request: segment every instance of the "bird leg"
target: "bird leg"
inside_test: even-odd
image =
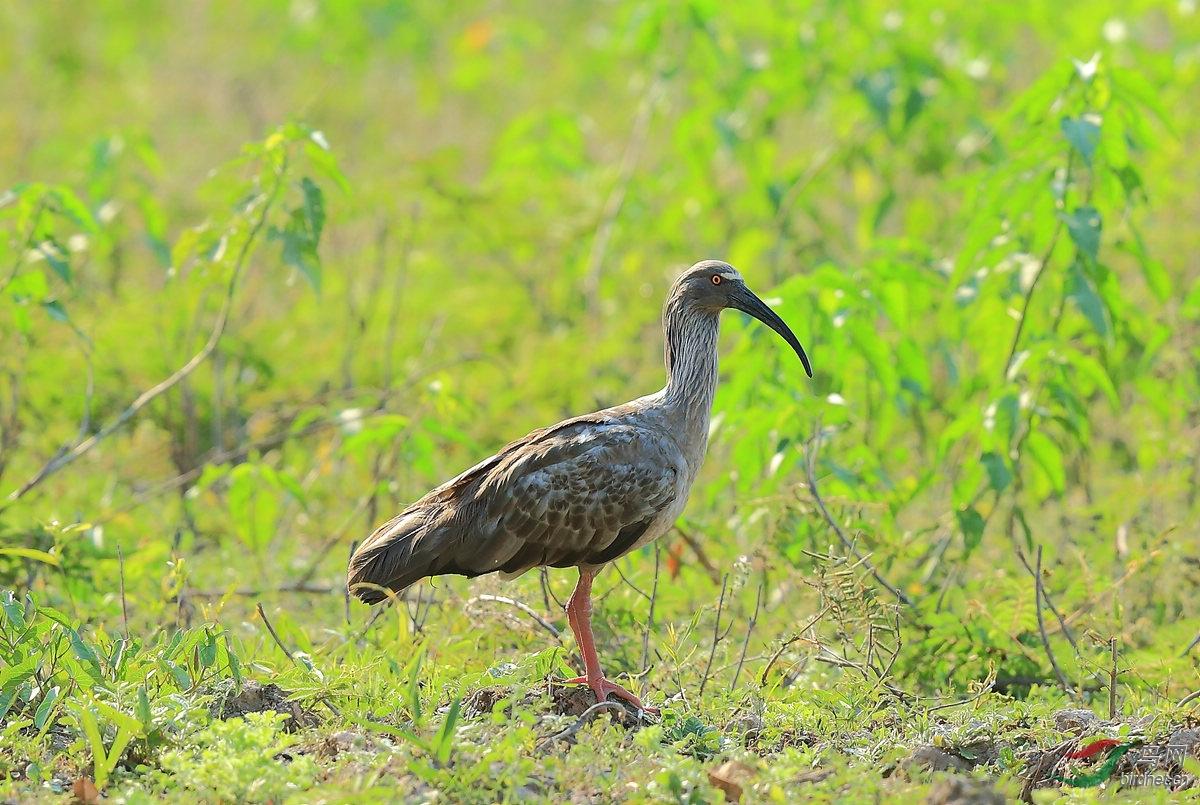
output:
[[[579,572],[579,581],[565,608],[567,617],[584,662],[586,674],[566,681],[566,684],[586,684],[594,691],[598,702],[604,702],[611,693],[641,709],[652,714],[658,711],[654,708],[645,707],[639,698],[621,686],[605,678],[600,666],[591,627],[591,583],[596,574],[595,570],[580,567]]]

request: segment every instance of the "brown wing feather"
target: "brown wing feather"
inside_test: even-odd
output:
[[[657,515],[672,503],[681,460],[674,442],[658,432],[628,424],[618,412],[604,412],[568,421],[530,434],[436,489],[377,530],[355,553],[349,568],[349,586],[361,599],[373,603],[387,598],[382,588],[400,591],[423,577],[444,574],[474,576],[496,571],[518,573],[538,565],[567,566],[604,563],[631,549]]]

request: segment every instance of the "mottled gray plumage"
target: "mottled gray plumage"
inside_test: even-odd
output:
[[[629,404],[567,421],[529,435],[426,495],[373,534],[355,554],[350,575],[351,585],[364,581],[399,591],[425,576],[448,574],[474,576],[499,571],[513,576],[540,565],[559,567],[603,564],[632,549],[678,492],[679,478],[687,471],[679,449],[666,434],[632,423]],[[355,590],[368,603],[387,597],[378,589]]]
[[[424,577],[445,574],[472,576],[493,572],[515,575],[537,566],[592,568],[606,563],[666,533],[682,510],[705,453],[710,412],[717,379],[718,314],[724,307],[737,307],[757,316],[790,341],[807,366],[807,359],[791,331],[746,288],[738,272],[721,261],[704,261],[685,272],[673,286],[664,309],[668,381],[661,391],[624,404],[575,418],[533,432],[432,491],[378,529],[358,548],[349,565],[349,586],[354,593],[369,603],[386,599],[385,590],[400,591]]]

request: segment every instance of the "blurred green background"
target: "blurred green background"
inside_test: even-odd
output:
[[[661,590],[647,640],[709,640],[695,613],[711,611],[731,570],[730,614],[744,625],[765,590],[750,654],[764,653],[830,601],[830,574],[849,567],[862,588],[828,635],[858,655],[854,623],[890,623],[897,599],[863,570],[829,519],[902,595],[898,679],[926,691],[996,676],[1001,689],[1022,697],[1035,685],[1095,691],[1117,638],[1131,702],[1178,696],[1196,686],[1200,605],[1196,524],[1200,509],[1200,193],[1200,14],[1194,1],[1112,3],[756,2],[121,2],[5,4],[0,19],[0,259],[0,579],[106,636],[123,620],[148,639],[164,624],[221,623],[251,656],[272,650],[251,615],[257,590],[285,640],[326,661],[361,650],[366,610],[355,604],[345,624],[339,586],[350,544],[422,492],[534,427],[656,390],[662,384],[660,306],[673,275],[695,259],[729,259],[802,337],[817,372],[812,382],[765,328],[727,313],[710,454],[682,530],[620,563],[631,583]],[[450,638],[444,658],[479,674],[493,658],[539,649],[546,634],[486,630],[457,604],[483,589],[515,596],[562,622],[534,573],[518,582],[440,580],[425,631]],[[647,601],[609,573],[615,586],[600,608],[613,671],[641,668]],[[116,419],[137,396],[184,365],[214,332],[229,287],[228,322],[195,370],[42,481],[39,470]],[[667,689],[696,672],[680,649],[651,663],[648,687]],[[419,633],[374,635],[368,652],[408,654]],[[554,572],[549,590],[565,598],[573,574]],[[831,511],[827,520],[814,504],[813,480]]]

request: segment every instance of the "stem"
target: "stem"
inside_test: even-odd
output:
[[[1034,294],[1047,267],[1064,227],[1064,220],[1060,217],[1053,232],[1049,243],[1039,262],[1039,266],[1031,283],[1029,290],[1025,295],[1023,305],[1004,366],[1004,375],[1001,381],[1006,381],[1016,355],[1031,305]],[[1069,152],[1064,181],[1064,190],[1063,195],[1065,201],[1066,191],[1070,185],[1074,164],[1074,154]]]
[[[120,428],[153,401],[183,381],[211,356],[225,332],[234,302],[236,289],[248,254],[266,223],[269,212],[282,186],[284,172],[282,168],[276,170],[276,181],[262,208],[262,212],[243,243],[227,284],[223,304],[205,345],[187,361],[164,380],[140,393],[127,407],[90,437],[57,454],[26,482],[9,494],[0,508],[1,513],[48,478],[87,453],[104,439]]]

